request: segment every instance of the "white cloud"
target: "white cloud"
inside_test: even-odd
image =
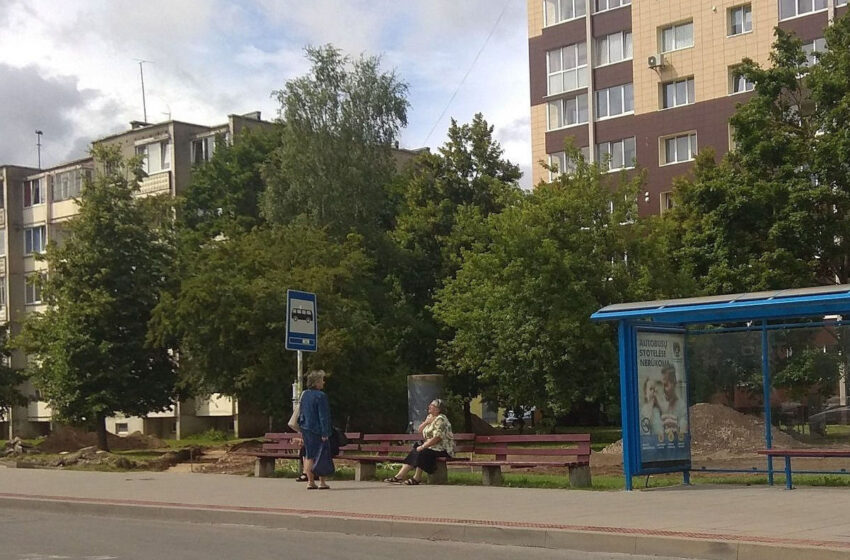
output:
[[[202,123],[222,123],[226,114],[260,110],[269,118],[276,116],[277,103],[269,94],[308,69],[303,54],[304,45],[332,43],[352,56],[383,54],[384,69],[395,69],[410,86],[409,126],[401,139],[407,147],[420,147],[433,126],[428,144],[435,148],[443,142],[451,116],[465,123],[480,111],[494,127],[508,158],[524,167],[531,166],[525,2],[514,0],[421,0],[402,2],[395,0],[258,0],[250,3],[221,0],[150,0],[141,3],[128,0],[83,0],[59,3],[51,0],[5,0],[0,19],[0,63],[13,68],[35,68],[40,79],[54,87],[73,77],[77,91],[90,91],[89,95],[68,95],[60,116],[79,137],[96,138],[127,126],[128,121],[142,118],[138,58],[152,61],[144,65],[148,121],[174,119]],[[0,146],[0,162],[9,162],[16,154]],[[442,119],[438,119],[457,88],[457,93]],[[486,40],[486,46],[476,63],[474,58]],[[17,105],[9,109],[27,113],[27,108]],[[23,97],[14,103],[27,104]]]

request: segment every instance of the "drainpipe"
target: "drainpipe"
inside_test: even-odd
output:
[[[586,49],[588,60],[588,84],[587,88],[588,106],[588,140],[589,162],[594,163],[596,159],[595,150],[595,125],[594,86],[593,88],[594,80],[593,63],[594,59],[592,15],[592,0],[586,0]]]

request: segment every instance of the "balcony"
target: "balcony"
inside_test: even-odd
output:
[[[232,398],[224,396],[220,394],[213,394],[207,399],[200,399],[196,400],[196,416],[232,416],[234,413],[234,402]]]
[[[30,401],[28,405],[28,421],[50,421],[52,416],[52,411],[47,402],[43,401]]]
[[[162,194],[169,194],[171,191],[171,176],[170,172],[166,171],[165,172],[157,173],[144,178],[140,181],[140,194],[144,196]]]

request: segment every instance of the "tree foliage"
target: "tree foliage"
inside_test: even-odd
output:
[[[158,310],[154,330],[161,337],[177,340],[181,353],[181,377],[195,393],[220,392],[251,403],[280,420],[287,414],[291,386],[296,374],[295,353],[284,349],[286,322],[286,289],[290,287],[317,293],[319,316],[319,351],[305,354],[307,368],[324,368],[332,374],[329,390],[337,419],[350,417],[355,427],[385,426],[387,417],[398,417],[403,395],[395,394],[393,404],[381,399],[394,391],[383,386],[402,387],[403,383],[391,382],[392,370],[383,351],[386,343],[371,310],[367,296],[373,281],[371,274],[372,263],[364,252],[361,239],[355,235],[338,243],[321,230],[304,223],[262,228],[206,246],[184,278],[176,294],[168,296]]]
[[[5,410],[14,406],[22,406],[26,404],[26,398],[19,390],[20,384],[24,382],[25,378],[20,371],[12,368],[8,365],[11,361],[11,353],[9,345],[8,324],[0,329],[0,420],[4,419]]]
[[[717,164],[710,153],[698,156],[693,180],[680,181],[676,188],[677,207],[668,217],[681,226],[674,235],[682,241],[676,255],[680,264],[700,280],[702,293],[726,293],[847,282],[850,278],[847,244],[850,239],[850,170],[846,155],[850,149],[846,128],[850,102],[850,17],[844,15],[825,31],[828,50],[817,54],[817,64],[810,65],[798,39],[778,28],[769,68],[763,68],[746,58],[739,72],[755,84],[754,94],[731,119],[737,148]]]
[[[116,149],[95,148],[92,153],[100,165],[109,171],[86,184],[79,200],[79,212],[67,225],[70,234],[61,246],[50,244],[45,257],[50,272],[43,281],[43,295],[47,309],[28,315],[17,344],[30,355],[28,372],[58,417],[66,421],[94,423],[98,432],[100,449],[106,449],[105,417],[117,412],[140,415],[164,409],[172,403],[175,376],[173,363],[166,350],[145,344],[148,323],[166,278],[171,249],[157,224],[153,223],[144,199],[135,197],[136,183],[127,178],[138,162],[122,163]]]
[[[392,72],[381,72],[379,58],[365,56],[352,60],[330,45],[317,48],[308,46],[306,54],[312,66],[307,75],[291,80],[275,94],[281,105],[283,128],[281,145],[273,153],[264,173],[268,186],[263,201],[263,213],[271,223],[289,223],[295,216],[306,215],[312,225],[325,228],[338,239],[353,231],[365,235],[368,241],[385,226],[388,209],[385,189],[395,171],[391,151],[401,128],[407,124],[407,85]]]
[[[521,175],[517,166],[503,158],[503,150],[493,136],[493,129],[481,114],[477,114],[471,123],[460,125],[453,119],[448,132],[448,139],[436,154],[425,154],[418,159],[400,183],[399,209],[391,236],[399,250],[392,276],[399,288],[396,299],[400,324],[398,330],[400,360],[418,366],[420,372],[436,369],[436,341],[440,333],[430,310],[437,289],[455,274],[460,265],[462,251],[477,242],[486,231],[484,218],[519,200],[522,195],[517,183]],[[455,388],[464,396],[476,396],[475,387]]]
[[[616,382],[616,340],[611,325],[590,323],[589,316],[603,306],[628,296],[629,286],[644,272],[625,258],[643,237],[636,228],[636,192],[642,178],[617,181],[611,186],[597,166],[587,164],[575,152],[574,156],[580,162],[574,175],[562,175],[551,185],[542,184],[517,204],[489,217],[487,239],[465,251],[460,271],[439,291],[434,310],[436,317],[450,327],[454,335],[440,347],[440,365],[453,374],[478,376],[484,394],[491,402],[536,406],[549,414],[565,414],[588,403],[612,403]]]

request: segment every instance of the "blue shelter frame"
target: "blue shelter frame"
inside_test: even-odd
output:
[[[682,472],[685,484],[689,483],[690,461],[690,449],[688,444],[686,455],[670,461],[648,462],[642,461],[638,376],[638,335],[645,332],[660,337],[665,333],[683,333],[690,325],[716,325],[747,322],[749,329],[761,330],[765,428],[765,447],[771,448],[770,364],[768,346],[768,330],[777,327],[776,321],[811,320],[850,314],[850,284],[681,299],[625,303],[604,307],[590,317],[595,321],[618,321],[618,328],[624,472],[627,490],[632,490],[632,476],[670,472]],[[772,458],[768,457],[768,483],[773,484],[773,469]],[[818,323],[807,322],[807,326]]]

